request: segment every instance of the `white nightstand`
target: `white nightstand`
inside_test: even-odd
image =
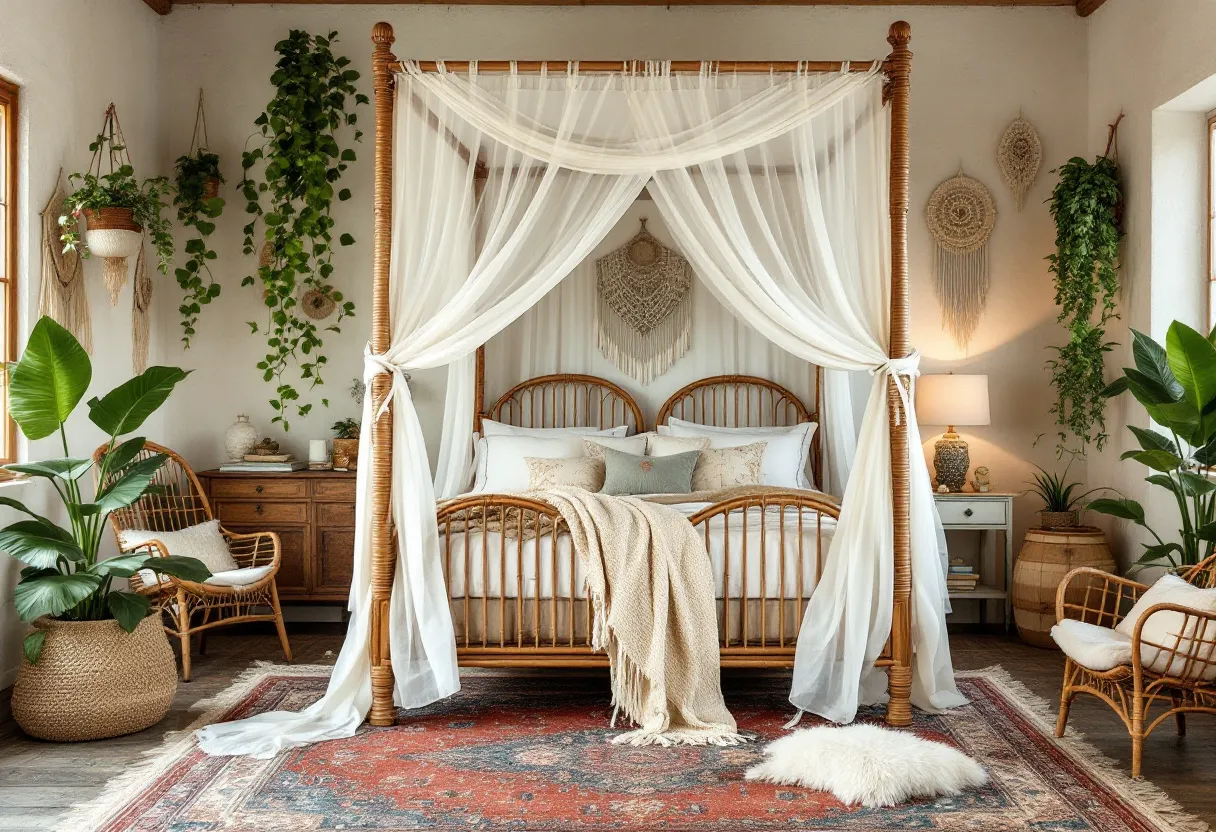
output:
[[[980,621],[984,622],[988,600],[1001,600],[1004,605],[1004,622],[1008,630],[1011,620],[1011,591],[1013,556],[1013,494],[992,492],[934,493],[937,508],[945,530],[967,530],[983,532],[986,539],[982,541],[980,560],[977,566],[980,572],[980,580],[975,591],[950,591],[950,599],[979,601]],[[995,532],[1003,532],[1003,550],[996,548]],[[1003,564],[997,570],[996,554],[1003,551]]]

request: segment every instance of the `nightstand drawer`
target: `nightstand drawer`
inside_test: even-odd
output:
[[[219,502],[216,506],[216,513],[222,524],[230,523],[247,526],[251,524],[266,523],[274,523],[305,524],[308,520],[308,502],[251,502]]]
[[[1003,525],[1007,522],[1006,513],[1006,502],[1002,500],[989,500],[939,499],[935,502],[943,525],[975,525],[984,526]]]

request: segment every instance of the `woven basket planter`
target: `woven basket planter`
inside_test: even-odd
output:
[[[220,182],[217,177],[212,176],[205,179],[203,193],[203,199],[208,200],[213,199],[219,196]]]
[[[1079,513],[1075,510],[1070,511],[1058,511],[1054,512],[1044,511],[1039,512],[1040,518],[1040,527],[1044,529],[1067,529],[1079,527]]]
[[[332,442],[333,464],[335,468],[343,468],[352,471],[357,470],[359,439],[344,439],[334,438]]]
[[[1013,570],[1012,603],[1015,621],[1020,636],[1030,645],[1048,649],[1057,649],[1049,630],[1056,622],[1056,593],[1061,582],[1068,573],[1078,567],[1090,567],[1113,573],[1117,568],[1102,531],[1094,527],[1081,526],[1068,529],[1028,529]],[[1083,602],[1084,588],[1069,591],[1069,600],[1075,603]]]
[[[124,632],[115,620],[75,622],[40,618],[33,625],[47,634],[40,660],[36,666],[22,660],[12,697],[13,718],[27,734],[40,739],[55,741],[80,741],[101,739],[137,732],[158,723],[168,712],[178,685],[176,662],[158,615],[147,616],[131,633]]]
[[[84,234],[85,244],[92,255],[103,258],[103,276],[113,305],[117,305],[119,293],[127,278],[127,258],[137,255],[143,240],[142,227],[135,222],[132,210],[128,208],[104,208],[96,210],[85,209],[86,230]]]

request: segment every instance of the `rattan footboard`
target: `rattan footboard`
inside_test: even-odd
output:
[[[449,593],[460,664],[468,666],[517,667],[605,667],[608,658],[590,648],[590,599],[577,577],[569,534],[557,510],[544,502],[520,496],[478,495],[444,503],[437,511],[442,561]],[[828,538],[840,510],[832,499],[805,491],[740,497],[710,505],[689,518],[711,546],[711,534],[718,541],[720,590],[717,621],[705,623],[717,629],[723,666],[792,667],[799,626],[827,552]]]

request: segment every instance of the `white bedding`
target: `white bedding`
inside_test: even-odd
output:
[[[449,594],[456,599],[466,595],[465,569],[470,573],[469,597],[489,597],[516,598],[521,592],[524,598],[583,597],[584,573],[573,554],[568,534],[557,535],[556,582],[552,536],[522,540],[516,536],[478,530],[452,533],[449,563],[445,564]],[[733,511],[725,518],[720,515],[710,520],[707,547],[713,566],[717,597],[722,598],[725,579],[729,581],[729,597],[742,598],[745,574],[748,598],[799,598],[798,565],[799,512],[789,507],[783,512],[784,522],[775,509],[765,513],[763,525],[759,509],[748,510],[746,534],[743,528],[743,511]],[[801,598],[808,599],[817,581],[817,513],[809,509],[801,510],[801,533],[803,544]],[[826,515],[822,519],[822,552],[825,557],[837,520]],[[681,503],[669,507],[691,516],[711,503]],[[730,558],[729,570],[724,569],[728,526]],[[781,549],[785,550],[784,588],[781,582]],[[521,549],[523,570],[521,587],[518,565]],[[449,551],[444,545],[441,524],[441,551]],[[743,554],[746,537],[746,562]],[[573,580],[569,570],[574,566]]]

